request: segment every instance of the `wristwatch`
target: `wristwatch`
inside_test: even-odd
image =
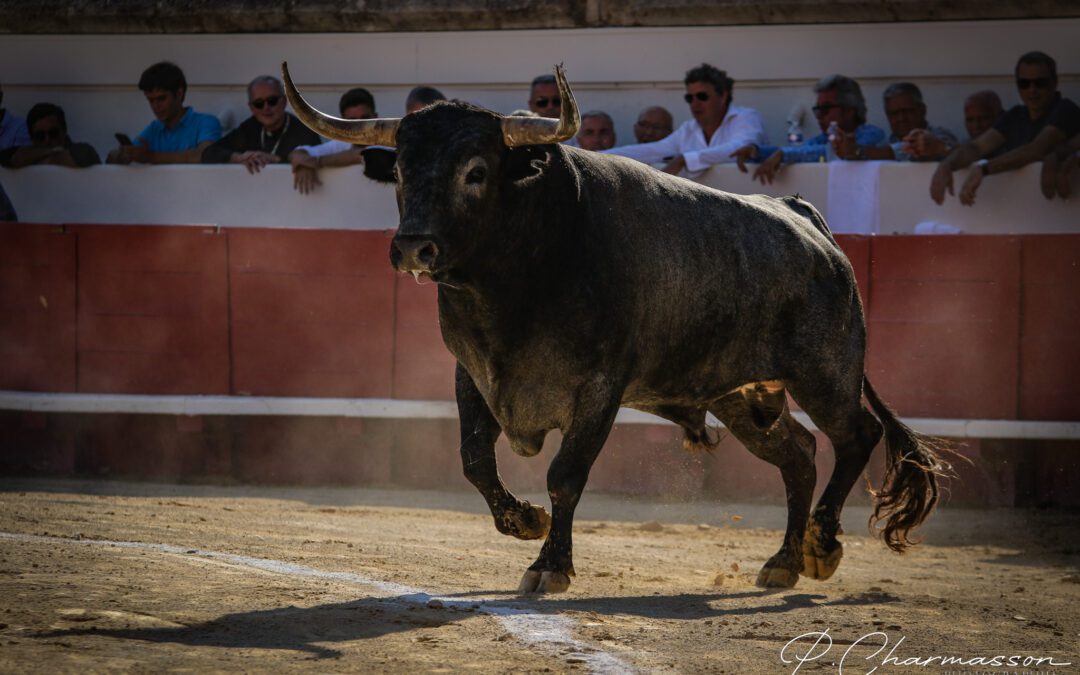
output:
[[[989,160],[985,158],[975,161],[974,165],[979,168],[983,176],[988,175],[988,166]]]

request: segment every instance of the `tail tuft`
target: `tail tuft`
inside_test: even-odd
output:
[[[878,396],[864,375],[864,394],[884,427],[886,447],[886,469],[881,490],[870,490],[875,500],[874,511],[870,518],[871,531],[879,532],[883,540],[890,549],[900,553],[915,542],[910,539],[910,532],[924,522],[937,505],[940,495],[939,479],[955,477],[952,466],[944,457],[957,455],[954,445],[947,440],[918,433],[900,421],[892,411]]]

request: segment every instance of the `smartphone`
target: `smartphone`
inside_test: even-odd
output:
[[[130,137],[125,134],[121,133],[116,133],[115,137],[119,144],[124,146],[133,145]]]

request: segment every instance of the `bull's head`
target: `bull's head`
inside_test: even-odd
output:
[[[398,271],[427,275],[438,281],[445,281],[447,271],[473,246],[480,233],[472,231],[474,222],[498,222],[499,194],[540,173],[533,146],[562,142],[575,136],[581,119],[561,65],[554,70],[563,102],[560,120],[534,117],[502,116],[461,102],[439,103],[402,118],[347,120],[326,115],[313,108],[295,89],[285,64],[281,65],[286,94],[297,116],[310,128],[324,136],[357,145],[379,145],[399,148],[395,170],[401,222],[390,249],[391,262]]]

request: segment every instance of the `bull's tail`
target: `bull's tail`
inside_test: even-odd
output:
[[[879,531],[886,545],[893,550],[901,553],[914,542],[909,539],[909,533],[928,517],[938,502],[940,494],[939,479],[954,475],[951,466],[943,456],[956,454],[948,441],[919,433],[902,423],[895,414],[878,396],[872,387],[868,378],[864,374],[864,394],[883,426],[886,446],[886,468],[881,490],[870,490],[875,500],[874,511],[870,518],[871,531]]]

